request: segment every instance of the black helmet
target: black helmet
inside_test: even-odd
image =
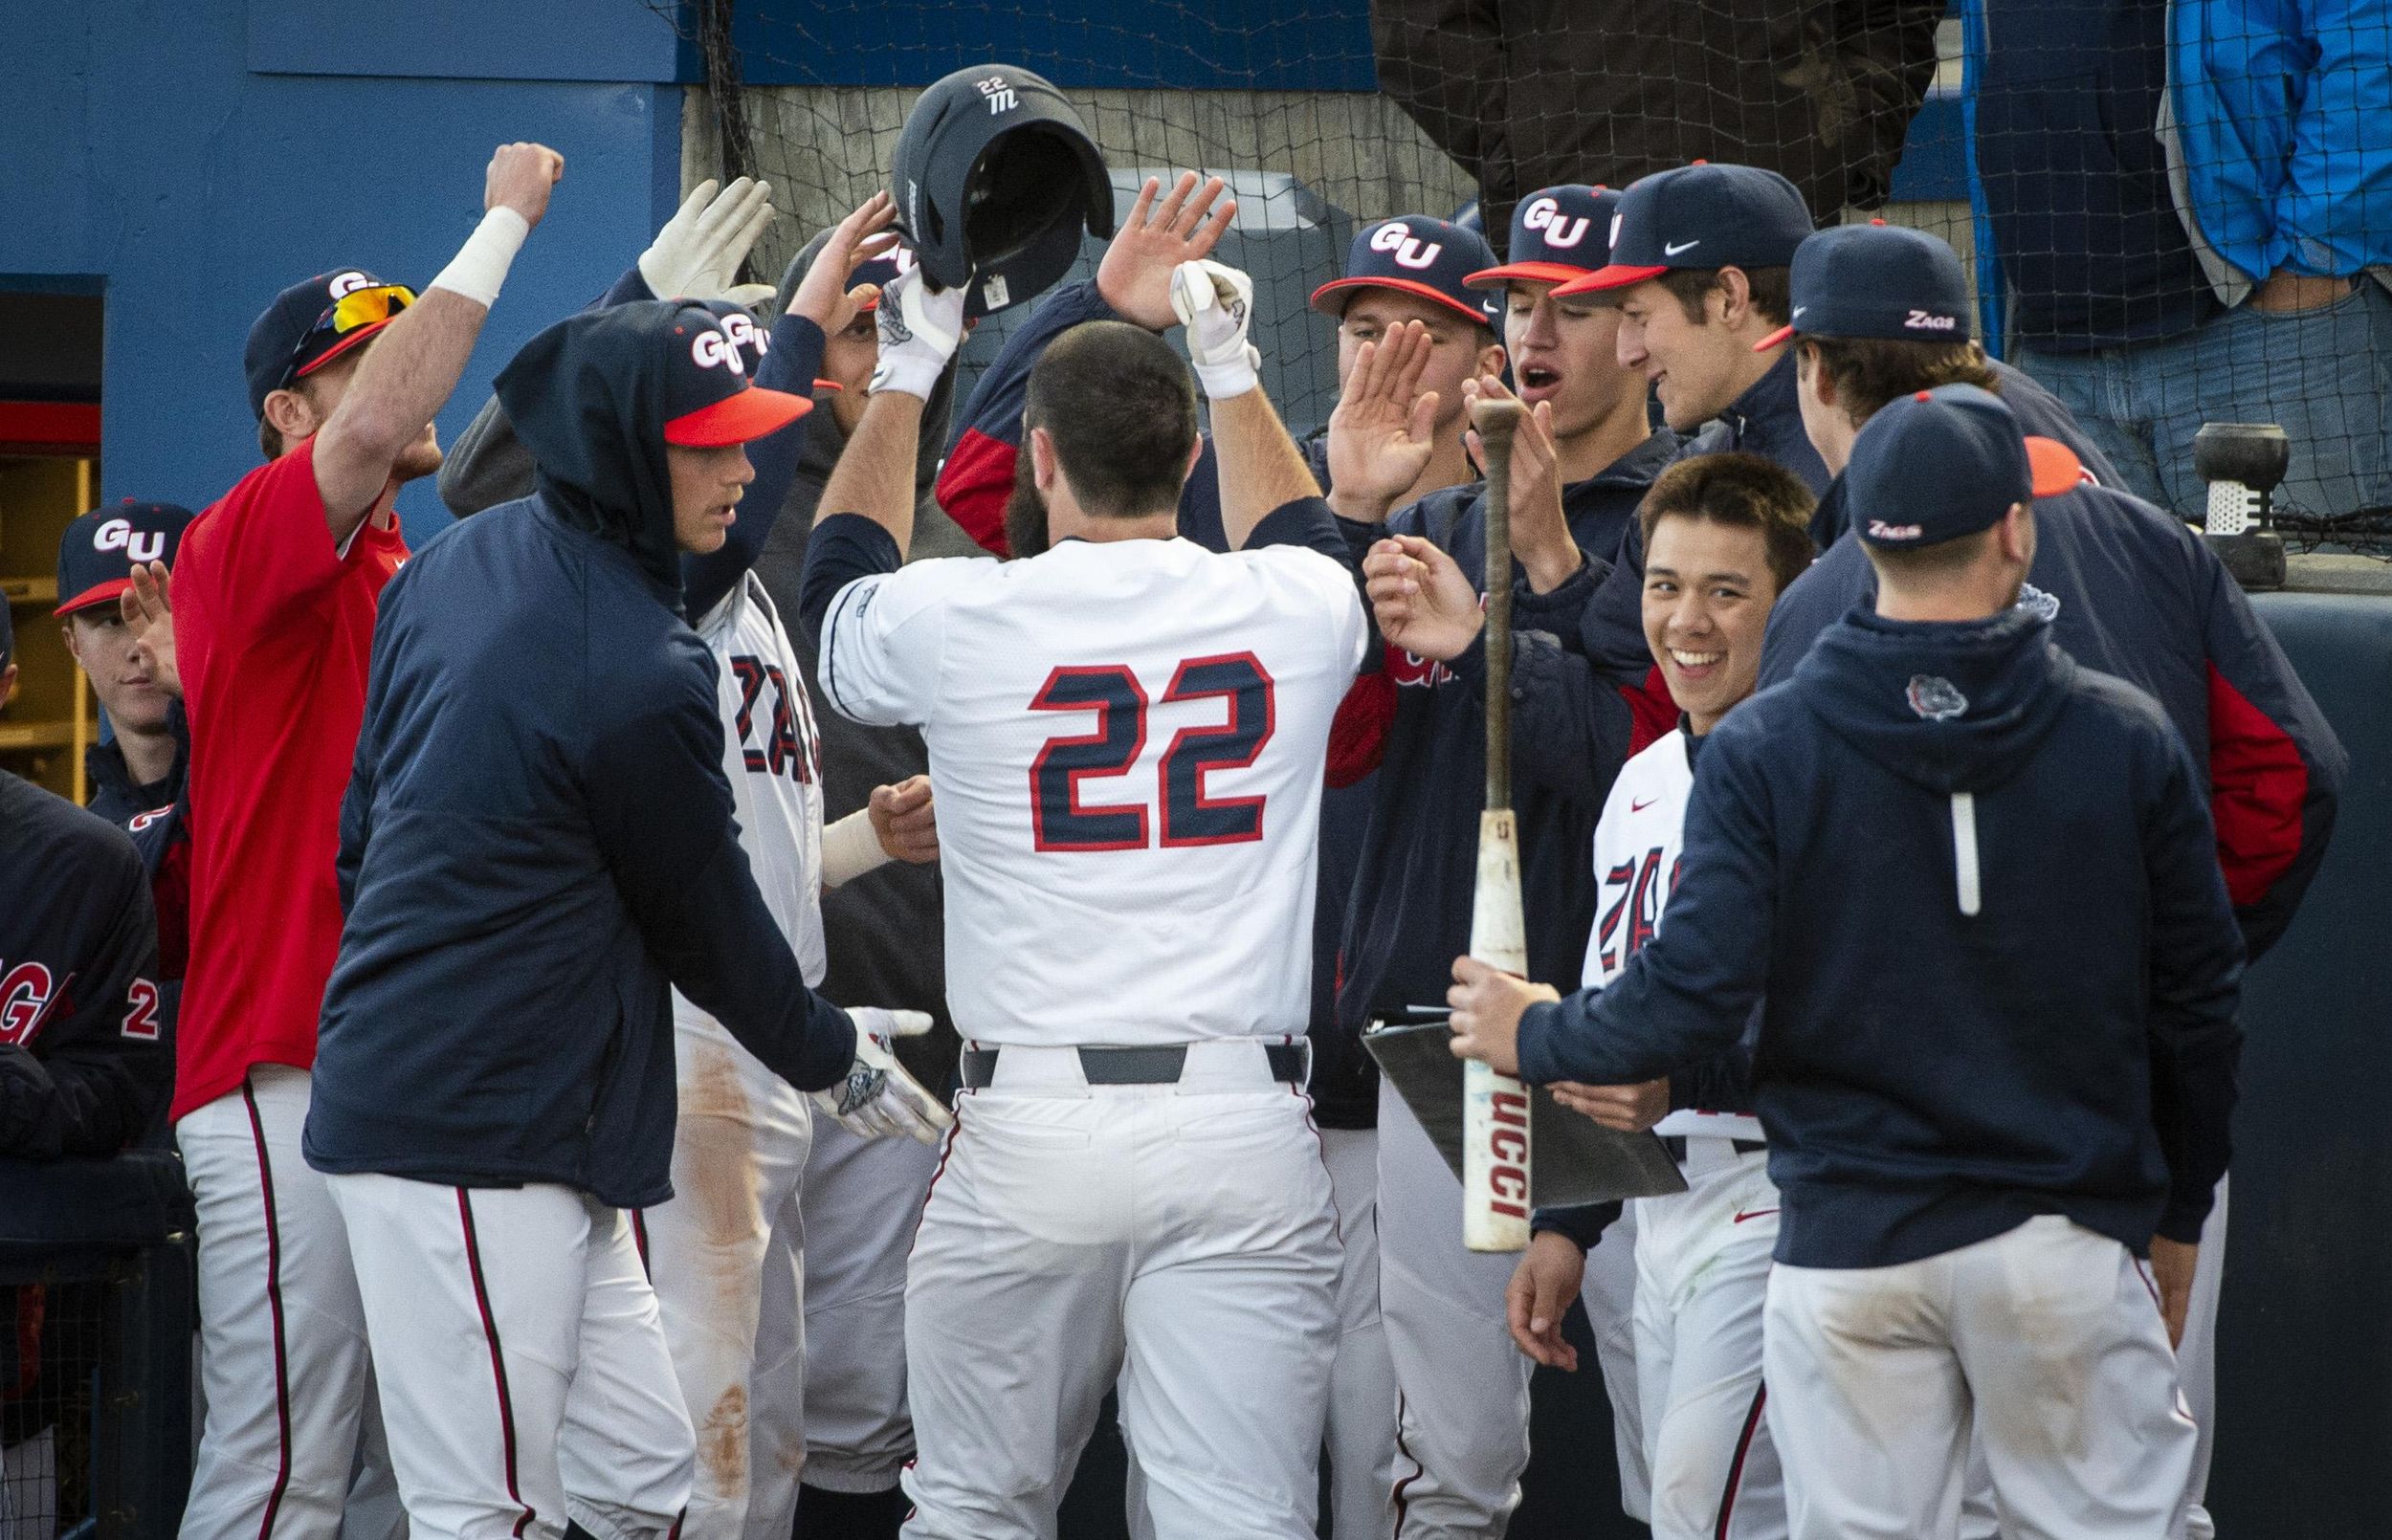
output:
[[[965,315],[982,316],[1033,297],[1061,277],[1078,255],[1082,227],[1101,239],[1114,232],[1114,204],[1108,169],[1072,107],[1050,82],[1026,68],[990,64],[957,71],[926,89],[908,114],[891,165],[891,183],[897,204],[897,229],[907,237],[928,280],[940,288],[967,287]]]

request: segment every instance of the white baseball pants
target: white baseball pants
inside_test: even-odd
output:
[[[1762,1318],[1778,1222],[1779,1198],[1767,1176],[1765,1151],[1736,1154],[1728,1140],[1695,1136],[1688,1140],[1688,1192],[1636,1201],[1636,1366],[1651,1493],[1651,1528],[1655,1540],[1781,1540],[1786,1533],[1784,1497],[1777,1455],[1766,1426],[1762,1365]]]
[[[1317,1507],[1318,1444],[1336,1338],[1339,1249],[1328,1177],[1300,1089],[1273,1080],[1259,1041],[1192,1043],[1176,1085],[1089,1086],[1074,1049],[1003,1047],[989,1088],[964,1092],[910,1259],[905,1334],[918,1458],[902,1483],[916,1508],[903,1532],[913,1540],[1027,1540],[1054,1533],[1056,1502],[1107,1388],[1118,1382],[1121,1428],[1144,1475],[1146,1508],[1163,1540],[1310,1540]]]
[[[2182,1511],[2198,1436],[2179,1395],[2176,1364],[2146,1272],[2125,1247],[2057,1216],[2043,1216],[1984,1242],[1916,1262],[1873,1269],[1773,1268],[1768,1287],[1764,1355],[1770,1428],[1784,1468],[1791,1534],[1798,1540],[1939,1540],[1957,1533],[1972,1428],[1979,1439],[2007,1540],[2152,1540],[2182,1535]]]
[[[831,1492],[867,1493],[893,1490],[914,1449],[905,1353],[905,1293],[908,1255],[940,1152],[908,1137],[861,1139],[827,1117],[818,1122],[798,1199],[808,1264],[803,1304],[808,1358],[805,1391],[805,1484]]]
[[[1338,1282],[1339,1342],[1332,1364],[1323,1441],[1330,1457],[1331,1540],[1384,1540],[1392,1528],[1398,1397],[1380,1312],[1376,1204],[1377,1141],[1375,1130],[1318,1130],[1330,1177],[1343,1255]],[[1153,1527],[1144,1506],[1144,1478],[1133,1456],[1127,1473],[1127,1518],[1132,1540],[1152,1540]]]
[[[655,1298],[642,1269],[628,1215],[560,1184],[473,1190],[378,1175],[336,1175],[326,1181],[345,1221],[377,1362],[382,1411],[412,1540],[557,1540],[569,1520],[600,1540],[654,1540],[672,1530],[689,1500],[695,1438],[676,1382]]]
[[[1402,1397],[1395,1504],[1399,1540],[1499,1540],[1520,1497],[1519,1480],[1528,1463],[1530,1362],[1511,1341],[1504,1293],[1519,1259],[1513,1254],[1472,1254],[1462,1243],[1462,1187],[1402,1098],[1383,1080],[1379,1103],[1381,1299],[1384,1327]],[[1612,1413],[1625,1509],[1641,1520],[1648,1511],[1648,1488],[1634,1363],[1635,1213],[1632,1205],[1588,1256],[1583,1293]]]
[[[656,1299],[684,1407],[696,1431],[697,1458],[682,1535],[693,1540],[789,1540],[806,1444],[804,1424],[807,1345],[800,1310],[806,1280],[798,1199],[811,1140],[810,1103],[715,1023],[676,1009],[675,1031],[677,1092],[672,1199],[633,1216],[641,1254]]]
[[[322,1178],[299,1154],[312,1079],[304,1069],[258,1065],[240,1088],[191,1111],[176,1124],[176,1135],[196,1204],[204,1426],[180,1532],[183,1540],[329,1540],[339,1532],[361,1434],[362,1413],[372,1387],[365,1324],[343,1223]]]

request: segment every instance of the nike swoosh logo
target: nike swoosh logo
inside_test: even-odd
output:
[[[1746,1221],[1779,1213],[1779,1208],[1773,1208],[1752,1211],[1740,1211],[1734,1216],[1733,1223],[1742,1223]]]
[[[1805,306],[1795,306],[1792,311],[1790,319],[1798,319],[1804,314],[1807,307]]]
[[[1656,799],[1648,799],[1641,801],[1632,800],[1631,806],[1631,812],[1639,812],[1651,805]]]
[[[1691,249],[1699,244],[1699,237],[1695,240],[1675,244],[1664,244],[1664,256],[1673,256]]]

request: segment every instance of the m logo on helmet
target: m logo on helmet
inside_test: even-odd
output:
[[[95,533],[94,542],[97,549],[104,551],[122,549],[131,562],[142,563],[162,560],[165,554],[166,535],[163,531],[141,532],[134,530],[129,520],[121,517],[105,520]]]
[[[1373,231],[1370,242],[1371,249],[1391,253],[1399,266],[1414,269],[1425,269],[1432,265],[1442,252],[1442,242],[1422,243],[1403,223],[1391,221]]]
[[[1523,230],[1543,231],[1543,243],[1551,249],[1565,250],[1576,248],[1589,229],[1590,219],[1585,216],[1561,216],[1557,200],[1541,196],[1531,203],[1522,215]]]
[[[736,345],[723,330],[707,329],[697,332],[692,338],[691,352],[694,362],[703,368],[723,367],[735,374],[744,374],[744,367]]]
[[[1018,107],[1018,93],[1000,76],[992,76],[973,83],[975,87],[988,102],[991,115],[996,116]]]

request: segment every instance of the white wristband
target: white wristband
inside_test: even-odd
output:
[[[858,810],[824,827],[821,842],[823,884],[836,888],[889,862],[891,858],[880,844],[866,810]]]
[[[514,258],[529,233],[530,225],[520,212],[504,206],[490,209],[449,264],[426,287],[447,289],[489,308],[495,302]]]
[[[1195,363],[1191,364],[1207,400],[1218,401],[1243,395],[1258,387],[1259,351],[1251,343],[1242,348],[1241,355],[1229,361],[1214,363]]]

